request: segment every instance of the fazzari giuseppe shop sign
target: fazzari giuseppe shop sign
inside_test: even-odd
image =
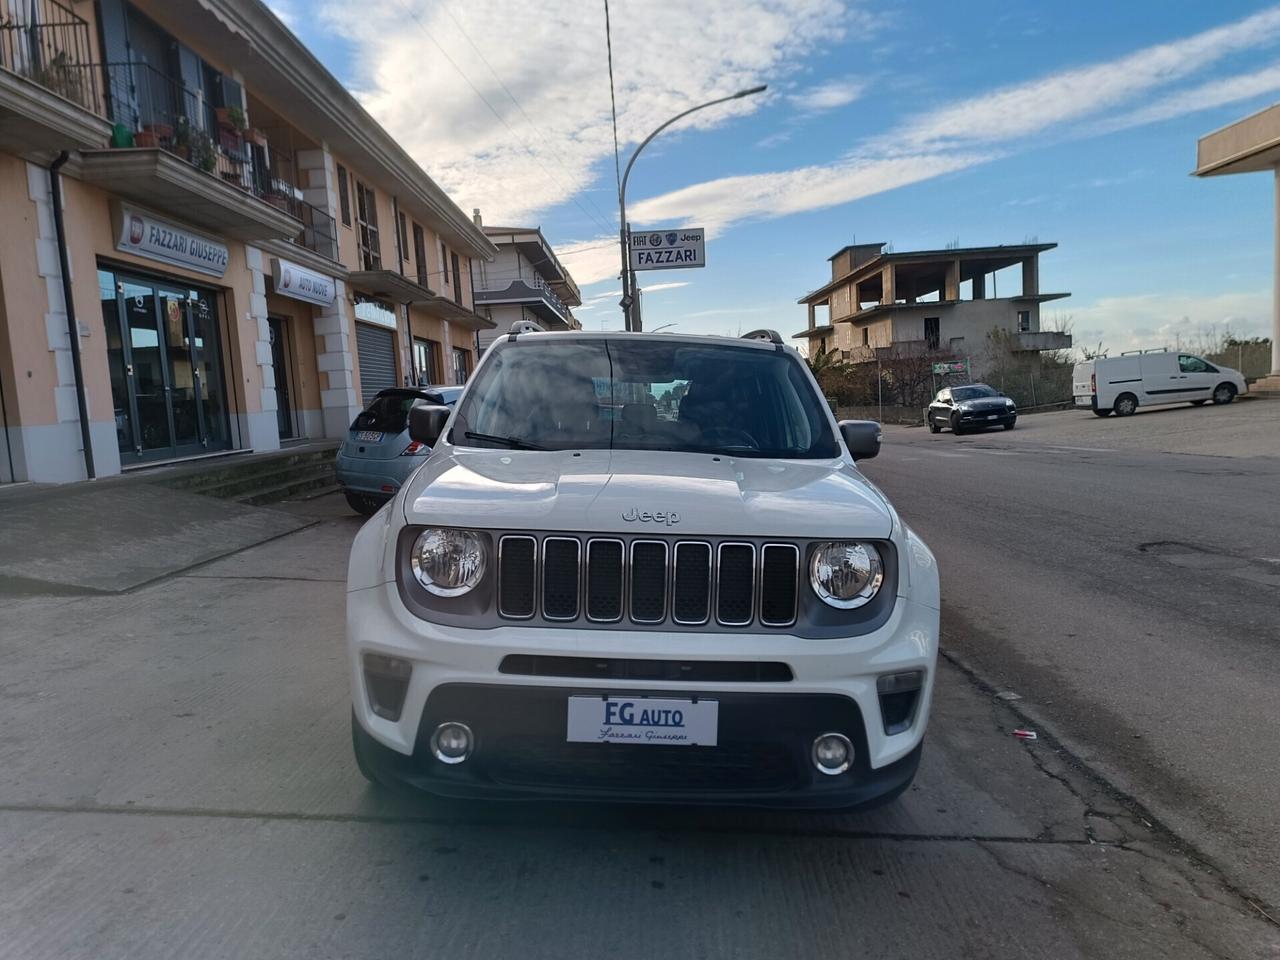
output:
[[[324,306],[332,304],[336,294],[336,283],[335,279],[282,258],[272,258],[271,267],[273,284],[276,293],[307,302]]]
[[[228,247],[224,242],[195,232],[190,229],[123,204],[116,204],[113,210],[116,216],[117,236],[116,250],[220,278],[224,276],[228,265]]]

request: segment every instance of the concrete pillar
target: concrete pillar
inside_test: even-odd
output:
[[[882,290],[881,303],[887,305],[891,305],[896,301],[895,278],[894,267],[891,262],[882,269]]]
[[[979,300],[985,299],[985,274],[977,274],[972,279],[972,299]]]
[[[947,301],[955,301],[959,299],[960,276],[960,263],[958,259],[947,263],[942,300]]]
[[[1271,360],[1271,375],[1280,377],[1280,164],[1275,168],[1276,184],[1276,209],[1275,234],[1276,234],[1272,321],[1271,344],[1272,355]]]
[[[1022,296],[1034,296],[1039,294],[1038,273],[1038,256],[1032,255],[1022,261]]]
[[[813,330],[816,326],[815,305],[811,303],[807,305],[808,317],[808,329]],[[1280,272],[1278,272],[1276,276],[1280,277]]]

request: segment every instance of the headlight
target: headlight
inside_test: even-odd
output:
[[[1010,399],[1006,399],[1005,402],[1007,408],[1012,409],[1015,407],[1015,403]]]
[[[456,597],[466,594],[476,586],[483,577],[486,566],[486,548],[481,536],[468,531],[439,528],[426,528],[414,543],[410,557],[411,567],[418,582],[432,594],[443,597]]]
[[[868,603],[878,592],[884,577],[883,563],[878,550],[869,543],[853,541],[819,543],[814,550],[810,566],[810,577],[813,590],[829,606],[844,609],[853,609]]]

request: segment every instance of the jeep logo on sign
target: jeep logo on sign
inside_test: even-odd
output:
[[[633,507],[622,514],[624,521],[632,522],[639,521],[664,523],[668,525],[673,525],[680,522],[680,514],[670,511],[660,511],[652,512],[639,510]]]

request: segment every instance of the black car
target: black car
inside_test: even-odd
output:
[[[931,433],[938,433],[945,426],[950,428],[954,434],[958,435],[970,430],[982,429],[999,425],[1007,430],[1015,427],[1017,411],[1013,401],[988,385],[979,383],[962,386],[950,387],[940,390],[926,412],[926,420]]]

